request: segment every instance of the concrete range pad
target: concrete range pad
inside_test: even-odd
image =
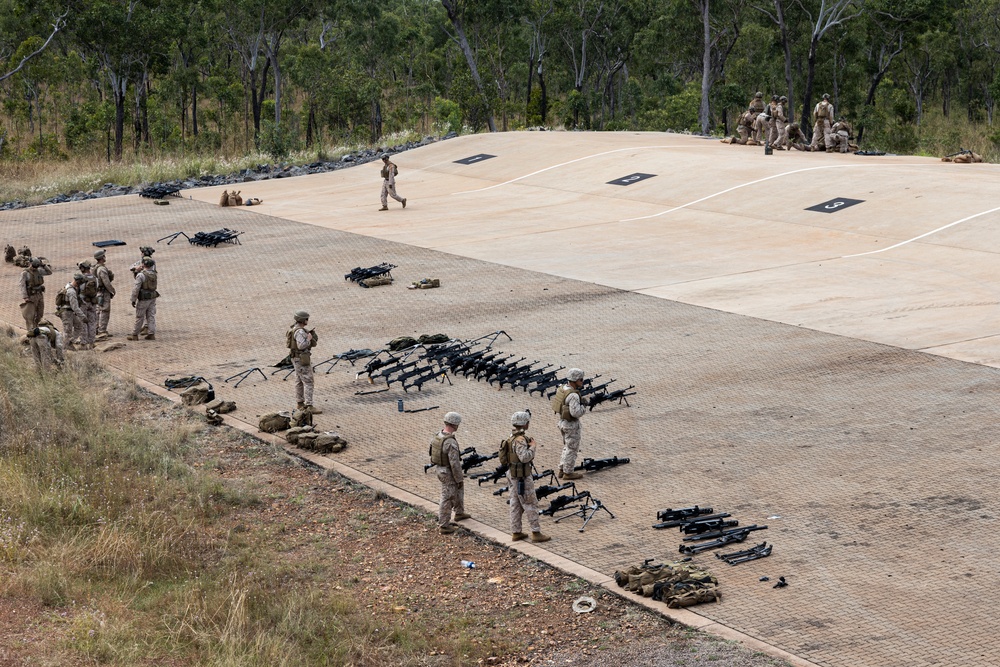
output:
[[[583,456],[629,456],[632,464],[586,476],[578,485],[606,503],[617,518],[598,515],[581,534],[578,521],[542,519],[550,551],[607,574],[647,558],[674,559],[680,535],[651,529],[657,509],[699,504],[769,527],[748,539],[775,544],[771,558],[730,568],[706,553],[695,557],[720,576],[723,604],[695,606],[697,614],[818,664],[844,666],[997,665],[990,593],[1000,582],[996,476],[997,369],[956,360],[971,351],[992,365],[1000,356],[989,344],[997,306],[988,260],[991,213],[879,255],[847,256],[895,244],[990,208],[992,166],[936,164],[928,160],[792,153],[771,156],[691,137],[533,133],[468,137],[396,156],[406,208],[377,213],[378,164],[298,179],[244,184],[243,195],[265,199],[254,209],[219,209],[216,189],[184,193],[206,201],[173,199],[161,208],[135,196],[0,213],[5,243],[25,244],[54,263],[46,304],[97,240],[120,238],[129,246],[107,248],[119,291],[110,327],[120,341],[131,327],[126,278],[140,247],[177,231],[243,230],[242,244],[202,249],[180,241],[155,244],[161,285],[156,342],[134,342],[102,359],[154,384],[171,374],[204,374],[244,421],[293,404],[293,387],[267,367],[284,357],[284,332],[295,309],[306,308],[322,338],[314,362],[351,348],[377,348],[394,336],[441,332],[467,339],[502,329],[501,350],[638,385],[631,407],[602,405],[584,417]],[[459,442],[489,453],[509,431],[509,414],[528,406],[536,416],[530,431],[540,441],[539,467],[556,467],[561,445],[546,399],[459,378],[406,394],[395,386],[385,393],[355,396],[373,388],[344,363],[317,378],[318,427],[340,431],[351,443],[337,461],[427,499],[437,498],[438,482],[422,472],[428,441],[448,409],[464,413]],[[845,166],[773,178],[657,217],[638,220],[760,177],[822,166],[857,164],[854,178],[828,187],[789,179],[822,172],[827,180],[849,173]],[[466,505],[477,519],[505,531],[507,508],[490,487],[468,483]],[[397,264],[395,285],[366,290],[342,279],[349,269],[385,261]],[[0,318],[17,324],[17,268],[1,265]],[[611,152],[472,195],[455,195],[607,150]],[[804,208],[840,197],[866,200],[831,215]],[[442,279],[440,290],[405,290],[405,284],[428,276]],[[235,387],[223,379],[255,366],[264,370]],[[625,187],[606,183],[634,173],[659,174]],[[498,156],[465,166],[453,161],[478,153]],[[790,581],[783,590],[757,580],[764,574]],[[408,408],[440,407],[417,414],[398,413],[397,398]]]

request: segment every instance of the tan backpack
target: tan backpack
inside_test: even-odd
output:
[[[288,429],[290,425],[291,415],[286,412],[272,412],[261,416],[258,423],[259,430],[268,433],[274,433]]]

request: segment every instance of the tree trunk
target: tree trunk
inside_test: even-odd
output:
[[[812,139],[812,126],[808,121],[810,117],[810,107],[815,75],[815,65],[817,48],[819,37],[815,34],[811,40],[807,63],[807,78],[803,101],[802,114],[802,118],[800,126],[807,138]]]
[[[472,78],[485,109],[487,124],[491,132],[496,132],[496,127],[492,111],[488,103],[472,50],[468,42],[458,11],[457,0],[441,0],[448,16],[456,33],[457,40],[469,66]]]
[[[710,0],[700,0],[700,7],[702,16],[703,38],[703,67],[701,87],[701,102],[699,112],[699,122],[702,135],[707,135],[709,128],[709,92],[711,81],[711,33],[709,16],[710,12]]]
[[[191,93],[192,101],[192,111],[191,115],[193,136],[197,138],[199,132],[198,125],[198,103],[197,84],[193,84]]]
[[[788,123],[794,123],[794,80],[792,74],[792,58],[790,41],[788,35],[788,31],[783,12],[782,0],[774,0],[784,55],[784,72],[786,81],[787,95],[789,102],[786,110]]]

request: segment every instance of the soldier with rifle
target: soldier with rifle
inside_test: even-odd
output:
[[[587,399],[581,399],[580,392],[584,385],[584,372],[578,368],[571,368],[567,375],[567,382],[559,387],[552,399],[553,412],[559,416],[558,426],[563,438],[564,447],[561,456],[558,474],[559,479],[570,480],[582,478],[583,474],[574,470],[577,455],[579,451],[581,438],[581,430],[580,419],[586,412],[585,405]]]
[[[439,505],[438,521],[440,534],[452,534],[458,529],[452,521],[452,511],[454,510],[454,521],[461,521],[472,517],[464,509],[464,473],[462,468],[461,453],[455,434],[463,418],[456,412],[448,412],[443,419],[444,425],[441,431],[432,438],[429,448],[430,463],[435,466],[436,473],[441,485],[441,497]]]
[[[306,330],[310,315],[305,311],[298,311],[293,314],[294,323],[286,333],[286,343],[296,376],[295,386],[296,390],[297,410],[313,414],[321,414],[322,410],[317,409],[313,405],[314,377],[311,362],[311,349],[318,344],[318,337],[314,330]]]
[[[523,540],[530,537],[522,531],[522,518],[526,516],[531,531],[530,540],[537,543],[549,541],[551,538],[541,532],[537,497],[535,491],[531,465],[536,453],[534,439],[524,433],[530,425],[530,413],[524,411],[514,413],[511,418],[512,430],[511,435],[501,443],[499,454],[500,464],[508,466],[507,475],[511,491],[509,505],[510,526],[512,541]]]

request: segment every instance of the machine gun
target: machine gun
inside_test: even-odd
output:
[[[606,391],[589,396],[589,411],[593,411],[594,407],[603,403],[617,400],[620,405],[623,401],[626,406],[630,407],[627,397],[636,395],[636,392],[629,392],[629,390],[634,389],[636,385],[630,385],[629,387],[608,392]]]
[[[574,485],[574,493],[571,495],[562,495],[558,496],[551,501],[549,507],[539,513],[548,516],[553,516],[558,512],[575,507],[580,507],[576,504],[588,499],[592,496],[589,491],[577,492]]]
[[[465,456],[469,454],[474,454],[476,450],[474,447],[469,447],[464,450],[460,451],[460,457]],[[424,473],[426,474],[427,471],[437,465],[433,463],[429,463],[424,465]]]
[[[761,526],[754,524],[749,526],[716,530],[699,534],[690,535],[681,539],[685,542],[700,541],[705,540],[722,538],[734,534],[747,533],[759,530],[763,530],[769,527],[765,525]]]
[[[467,472],[471,469],[480,466],[487,461],[497,458],[499,456],[499,452],[495,452],[490,455],[482,455],[477,453],[473,447],[472,451],[469,455],[462,459],[462,466],[463,472]]]
[[[312,369],[316,370],[320,367],[328,364],[331,366],[324,372],[328,375],[340,361],[348,361],[353,367],[356,360],[372,356],[376,354],[372,349],[365,349],[351,349],[345,352],[334,355],[330,358],[314,365]]]
[[[573,486],[572,482],[557,486],[549,484],[536,488],[536,497],[539,499],[558,491],[564,490]],[[548,477],[552,480],[555,476],[555,471],[548,469],[540,473],[534,473],[531,478],[536,481]],[[493,492],[493,496],[501,496],[510,490],[510,486],[504,486]]]
[[[723,554],[715,554],[716,558],[724,561],[731,565],[736,565],[741,563],[766,557],[770,555],[772,551],[772,545],[768,545],[766,541],[752,547],[744,550]]]
[[[652,525],[653,529],[664,529],[668,528],[679,527],[683,530],[685,526],[697,522],[702,519],[706,520],[710,522],[716,520],[721,520],[732,515],[728,513],[721,513],[717,514],[712,514],[701,516],[694,515],[660,522]],[[712,508],[705,508],[710,511]],[[658,518],[661,516],[658,513]]]
[[[586,491],[586,498],[584,502],[577,506],[577,510],[572,513],[561,517],[555,520],[555,524],[563,520],[575,516],[581,516],[584,520],[582,525],[578,530],[583,533],[586,527],[599,510],[604,510],[613,519],[617,518],[601,501],[593,497]]]
[[[482,485],[484,481],[490,481],[496,483],[505,476],[509,468],[509,465],[500,465],[493,471],[489,472],[475,473],[469,476],[473,479],[477,479],[478,485]]]
[[[684,541],[699,540],[703,540],[712,537],[717,538],[711,541],[693,545],[681,544],[679,548],[680,553],[692,555],[707,550],[734,543],[739,543],[744,541],[752,531],[768,529],[767,525],[763,526],[752,525],[745,527],[719,531],[718,533],[697,535],[684,538]]]
[[[410,373],[406,374],[405,379],[401,378],[403,391],[408,393],[409,387],[416,387],[418,391],[422,391],[422,385],[426,382],[433,379],[442,378],[450,384],[452,384],[446,373],[439,369],[431,367],[426,367],[418,373]]]
[[[626,457],[621,457],[615,456],[608,458],[600,459],[584,458],[580,465],[575,466],[574,470],[578,471],[583,470],[591,472],[598,471],[607,468],[630,463],[630,459]]]
[[[674,509],[668,508],[657,512],[657,519],[664,522],[671,521],[704,515],[712,515],[714,510],[711,508],[703,508],[697,505],[691,507]],[[664,526],[667,527],[674,527],[672,526]]]
[[[946,158],[952,158],[961,155],[966,154],[970,154],[974,151],[967,149],[961,148],[960,150],[954,153],[944,156]]]
[[[391,277],[391,269],[398,267],[388,263],[382,263],[371,267],[364,268],[360,267],[356,267],[348,273],[344,275],[344,279],[353,281],[359,283],[363,280],[370,278],[375,278],[385,276]]]

